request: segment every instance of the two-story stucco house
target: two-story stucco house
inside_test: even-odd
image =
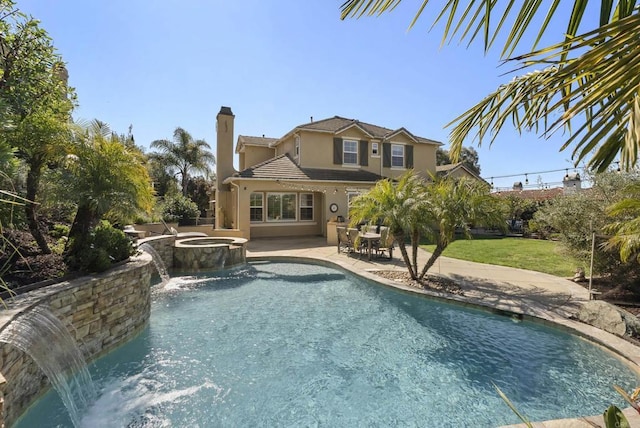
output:
[[[216,229],[225,229],[227,233],[248,238],[287,236],[326,235],[328,221],[339,216],[347,218],[350,199],[374,186],[382,178],[396,178],[411,168],[426,176],[436,173],[436,150],[442,143],[418,136],[403,128],[395,130],[337,116],[296,126],[280,138],[238,136],[235,152],[239,155],[239,172],[233,166],[234,115],[229,107],[222,107],[217,116],[217,172],[216,195]]]

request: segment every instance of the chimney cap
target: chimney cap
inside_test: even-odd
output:
[[[226,106],[221,106],[220,112],[217,114],[222,115],[234,116],[233,115],[231,108]]]

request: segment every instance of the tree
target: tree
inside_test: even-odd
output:
[[[615,171],[607,172],[593,175],[590,179],[592,186],[588,191],[578,192],[558,197],[549,203],[540,207],[535,214],[532,224],[538,229],[545,229],[554,231],[557,235],[565,250],[573,257],[582,261],[586,266],[590,263],[592,243],[592,233],[596,232],[598,244],[595,248],[594,271],[601,275],[609,275],[617,277],[621,283],[627,283],[640,274],[640,266],[636,263],[625,263],[613,247],[600,245],[606,240],[607,234],[612,233],[606,229],[607,224],[628,219],[625,213],[615,217],[608,217],[607,213],[610,208],[625,199],[625,189],[640,179],[639,173],[619,173]]]
[[[461,232],[466,239],[471,239],[470,229],[471,225],[494,227],[505,229],[505,220],[501,208],[501,203],[494,196],[490,195],[486,186],[476,180],[464,178],[459,179],[447,178],[434,178],[434,181],[426,186],[426,196],[431,203],[424,205],[423,220],[427,226],[427,236],[437,244],[432,254],[422,269],[418,279],[422,279],[447,247],[455,238],[456,232]]]
[[[633,258],[640,262],[640,180],[627,185],[622,191],[623,199],[609,206],[606,211],[608,215],[613,221],[605,226],[605,231],[613,234],[606,247],[608,250],[614,248],[619,250],[619,254],[622,261],[626,262]]]
[[[538,201],[532,199],[524,198],[518,195],[509,194],[505,196],[499,195],[503,203],[503,209],[505,214],[505,218],[510,219],[527,221],[532,219],[540,204]]]
[[[153,182],[153,186],[157,197],[165,197],[166,195],[179,192],[175,177],[170,172],[165,164],[164,158],[158,154],[150,153],[147,158],[147,170]]]
[[[58,159],[68,138],[67,125],[73,105],[74,97],[73,91],[67,86],[67,73],[46,32],[39,27],[38,21],[28,17],[14,9],[14,2],[10,0],[0,0],[0,109],[2,113],[0,138],[8,145],[17,149],[16,155],[27,165],[26,197],[25,212],[30,230],[41,251],[46,254],[51,253],[40,229],[37,215],[38,189],[43,170]]]
[[[181,127],[177,127],[174,132],[173,137],[173,141],[165,140],[156,140],[151,143],[151,147],[159,149],[159,153],[155,153],[156,157],[161,160],[165,166],[170,169],[176,169],[181,178],[181,186],[183,195],[187,196],[187,186],[190,174],[193,171],[208,173],[211,165],[215,164],[215,156],[209,151],[210,145],[203,140],[194,140],[190,134]]]
[[[366,221],[373,223],[380,223],[386,225],[398,244],[405,264],[412,279],[417,279],[417,254],[419,242],[425,226],[421,220],[425,205],[429,203],[424,188],[422,180],[411,170],[399,177],[396,183],[389,179],[381,180],[369,191],[355,198],[352,202],[349,212],[349,216],[353,225]],[[412,253],[410,258],[406,248],[405,241],[406,237],[410,238]]]
[[[209,203],[215,193],[215,181],[208,180],[200,176],[190,178],[187,185],[187,196],[197,204],[201,216],[206,217],[206,210],[209,209]]]
[[[137,150],[126,146],[124,141],[105,124],[96,120],[84,128],[76,131],[72,152],[63,165],[63,179],[70,198],[78,205],[65,250],[65,256],[72,269],[77,267],[74,262],[76,256],[86,250],[91,234],[91,230],[105,215],[115,221],[122,221],[142,210],[148,213],[153,205],[153,192],[150,179],[143,162],[143,155]]]
[[[471,147],[463,147],[460,154],[459,161],[480,176],[479,155],[475,149]],[[436,154],[436,165],[443,165],[452,164],[451,159],[448,151],[442,148],[438,148]]]
[[[546,2],[535,0],[500,2],[493,0],[479,0],[466,2],[446,1],[435,21],[445,21],[443,43],[457,36],[470,42],[481,36],[486,51],[498,40],[505,39],[501,57],[514,64],[520,75],[502,86],[451,122],[451,158],[458,159],[464,142],[470,137],[476,138],[479,144],[488,139],[490,144],[509,121],[520,131],[532,130],[546,136],[561,129],[569,131],[567,140],[561,149],[573,148],[572,157],[576,164],[590,157],[588,166],[602,172],[618,157],[622,168],[628,170],[637,164],[640,147],[640,102],[639,97],[640,75],[637,71],[640,64],[640,11],[633,1],[624,0],[576,1],[566,20],[564,39],[545,48],[536,48],[542,37],[550,32],[550,23],[569,10],[558,7],[560,1]],[[347,0],[341,6],[342,18],[381,14],[395,8],[402,0],[377,1]],[[538,33],[528,54],[513,56],[525,33],[539,23]],[[578,35],[586,16],[599,16],[598,27]],[[414,25],[430,1],[423,0],[410,26]],[[510,29],[504,25],[513,22]],[[498,37],[505,32],[506,38]]]

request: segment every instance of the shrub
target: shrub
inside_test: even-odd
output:
[[[199,210],[197,204],[180,194],[175,194],[177,195],[167,196],[162,206],[162,218],[167,222],[177,222],[180,224],[189,224],[193,222],[193,219],[199,217]]]
[[[63,237],[67,237],[69,234],[70,228],[68,225],[60,224],[55,224],[50,232],[51,237],[57,239],[59,239]]]
[[[89,239],[87,239],[84,248],[80,248],[73,254],[67,254],[67,263],[71,269],[84,272],[101,272],[106,270],[114,263],[125,260],[135,253],[131,240],[121,230],[114,228],[108,221],[103,220],[94,228]]]
[[[123,261],[130,257],[134,252],[131,240],[127,237],[123,231],[115,228],[110,225],[109,222],[102,220],[94,230],[94,247],[105,249],[109,257],[115,262]]]

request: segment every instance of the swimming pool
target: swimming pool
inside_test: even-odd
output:
[[[497,384],[532,421],[601,413],[610,403],[624,404],[610,386],[615,383],[629,390],[638,384],[638,376],[619,360],[599,348],[579,338],[545,326],[431,300],[383,287],[339,270],[314,264],[254,263],[239,269],[214,273],[209,277],[173,278],[168,287],[154,294],[150,326],[138,338],[95,362],[90,369],[101,395],[82,420],[83,427],[122,427],[317,426],[361,426],[486,427],[520,422],[496,394],[493,384]],[[18,427],[70,426],[70,421],[56,394],[50,391],[18,422]]]

